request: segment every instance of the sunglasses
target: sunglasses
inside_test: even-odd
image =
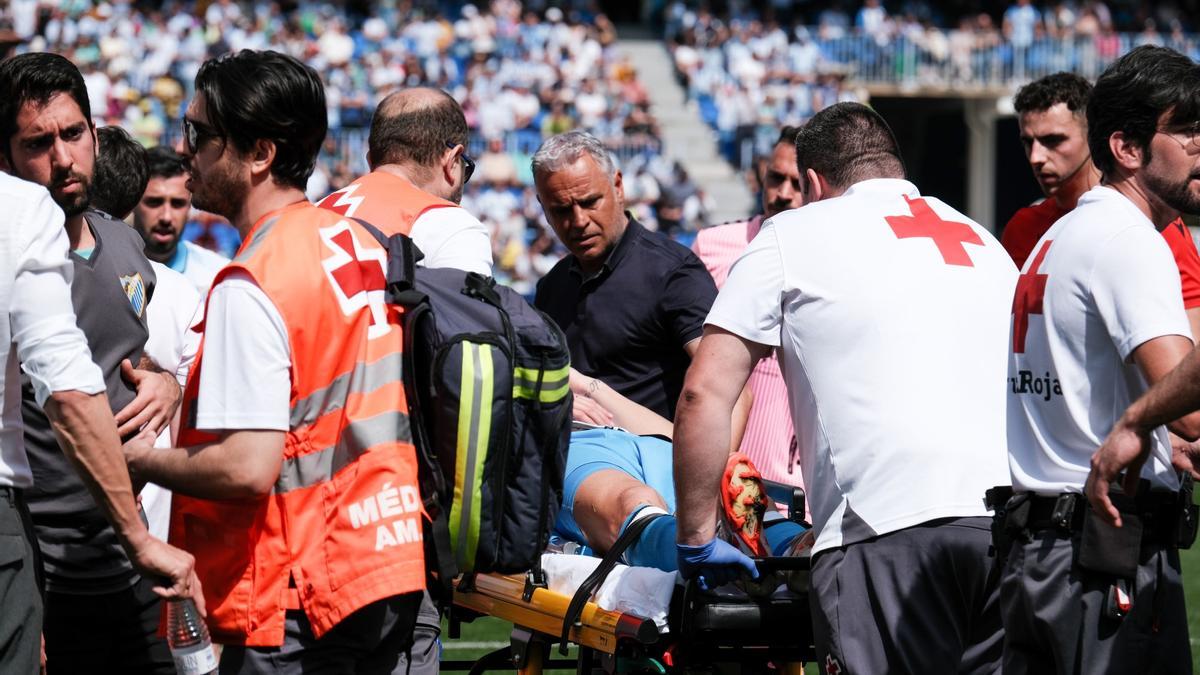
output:
[[[464,150],[460,157],[463,164],[463,184],[466,184],[470,179],[476,167],[474,160],[470,156],[466,154],[464,145]],[[446,145],[449,149],[454,149],[458,144],[448,141],[447,140]]]
[[[212,128],[202,123],[193,120],[185,116],[182,120],[182,129],[185,148],[189,154],[195,154],[202,143],[207,139],[221,137]]]

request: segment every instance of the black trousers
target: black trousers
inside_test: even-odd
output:
[[[286,612],[284,644],[279,647],[257,647],[227,646],[222,652],[219,671],[222,675],[255,675],[262,674],[291,675],[406,675],[410,668],[407,656],[413,644],[413,635],[422,599],[420,591],[384,599],[365,606],[344,619],[319,639],[315,638],[306,615],[302,610],[290,610]]]
[[[40,591],[40,561],[28,511],[17,489],[0,486],[0,674],[29,675],[39,673],[40,643],[43,620],[43,600]]]
[[[999,609],[999,570],[988,552],[991,541],[990,517],[938,519],[816,555],[810,575],[810,593],[819,671],[844,674],[925,673],[999,673],[1003,640]]]
[[[162,605],[160,598],[152,591],[153,584],[144,578],[128,589],[101,595],[78,595],[50,592],[46,593],[45,633],[48,675],[69,675],[89,673],[118,673],[174,675],[175,669],[166,641],[157,635]]]
[[[1001,581],[1001,604],[1006,633],[1004,660],[1004,673],[1192,673],[1192,664],[1178,550],[1145,544],[1131,591],[1133,606],[1123,618],[1108,617],[1104,609],[1110,587],[1116,582],[1111,576],[1078,568],[1076,562],[1080,536],[1049,527],[1034,532],[1028,541],[1017,540],[1010,551]]]

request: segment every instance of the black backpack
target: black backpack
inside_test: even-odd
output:
[[[482,275],[451,269],[429,269],[414,265],[420,254],[407,236],[388,236],[363,223],[388,251],[388,301],[405,308],[404,378],[414,442],[417,448],[421,494],[432,522],[426,524],[427,567],[439,575],[434,594],[446,600],[452,578],[463,572],[468,584],[475,572],[521,573],[532,570],[531,583],[543,585],[540,560],[561,503],[573,399],[569,387],[569,352],[564,334],[555,322],[529,304],[518,293]]]

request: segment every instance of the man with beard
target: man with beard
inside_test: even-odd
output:
[[[182,157],[170,148],[158,146],[148,152],[149,179],[139,202],[133,210],[135,228],[144,238],[147,257],[180,273],[202,294],[207,293],[215,275],[230,261],[219,254],[181,239],[182,232],[187,222],[191,206],[191,194],[186,186],[187,176]]]
[[[459,206],[465,185],[474,170],[474,163],[466,153],[468,129],[462,109],[455,99],[443,91],[430,88],[409,88],[391,94],[380,103],[374,114],[369,137],[368,160],[371,172],[320,201],[318,205],[346,216],[360,218],[410,236],[424,255],[421,264],[433,268],[454,268],[491,276],[492,264],[491,240],[487,228],[476,218]],[[428,206],[428,194],[441,200]],[[414,204],[424,205],[415,211]]]
[[[203,341],[185,391],[178,448],[154,448],[147,433],[125,446],[132,474],[172,490],[171,541],[194,553],[205,588],[213,640],[223,644],[222,673],[397,673],[401,655],[409,649],[425,579],[415,448],[412,444],[400,368],[404,338],[402,328],[384,303],[387,253],[360,223],[307,202],[304,191],[326,134],[327,114],[323,85],[313,69],[285,54],[244,50],[204,62],[195,78],[195,96],[185,112],[181,151],[189,167],[188,185],[196,207],[228,218],[244,239],[235,259],[216,276],[206,307]]]
[[[1090,469],[1089,459],[1135,396],[1167,375],[1192,349],[1191,333],[1181,300],[1180,281],[1169,250],[1159,233],[1181,214],[1200,211],[1200,151],[1196,129],[1200,116],[1200,68],[1187,57],[1165,48],[1143,46],[1127,54],[1102,73],[1087,105],[1088,145],[1102,179],[1039,240],[1018,284],[1012,313],[1008,392],[1008,447],[1014,496],[1005,504],[1003,527],[1013,541],[1000,583],[1005,629],[1005,673],[1082,672],[1190,672],[1190,656],[1173,510],[1182,487],[1172,460],[1187,468],[1186,454],[1174,458],[1165,428],[1153,429],[1147,461],[1126,478],[1129,486],[1142,489],[1121,496],[1123,516],[1145,526],[1119,531],[1098,520],[1081,495]]]
[[[770,156],[761,168],[761,176],[763,213],[748,220],[705,229],[698,233],[692,248],[711,274],[719,289],[723,285],[730,269],[761,228],[763,222],[786,210],[798,208],[803,205],[799,170],[796,160],[795,141],[799,128],[788,126],[783,128]],[[787,392],[776,354],[773,350],[770,355],[757,363],[748,382],[753,401],[739,450],[751,459],[766,479],[801,486],[803,481],[796,469],[797,456],[794,452],[793,429],[787,405]]]
[[[1018,268],[1022,268],[1037,242],[1056,221],[1075,207],[1080,196],[1099,183],[1100,174],[1094,165],[1087,141],[1086,105],[1093,86],[1080,75],[1063,72],[1046,76],[1021,88],[1014,99],[1022,144],[1035,177],[1045,196],[1040,202],[1017,211],[1001,233],[1001,242],[1013,258]],[[1188,229],[1180,218],[1161,231],[1170,248],[1180,273],[1184,304],[1194,336],[1200,335],[1200,255]]]
[[[145,310],[154,290],[155,276],[142,252],[142,241],[128,226],[88,207],[97,147],[84,80],[76,67],[63,56],[32,52],[0,62],[0,168],[47,188],[63,212],[73,268],[72,299],[77,321],[102,372],[121,435],[128,437],[144,427],[156,433],[168,424],[180,399],[180,388],[173,376],[157,369],[142,353],[147,337]],[[165,641],[156,632],[161,603],[153,588],[156,580],[139,576],[116,535],[57,441],[50,421],[38,402],[32,381],[23,379],[24,438],[35,482],[27,497],[44,563],[46,594],[45,639],[50,671],[174,672]]]

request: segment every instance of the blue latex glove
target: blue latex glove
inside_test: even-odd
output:
[[[679,571],[685,579],[696,578],[701,588],[705,590],[709,590],[736,580],[743,572],[755,580],[760,576],[754,561],[739,550],[723,540],[714,539],[701,546],[677,544],[677,557]]]

